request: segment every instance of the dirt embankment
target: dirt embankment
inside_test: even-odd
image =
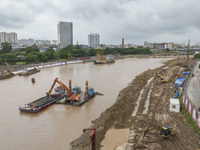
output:
[[[169,99],[173,97],[174,93],[174,82],[177,77],[182,77],[181,72],[186,69],[183,67],[185,60],[178,59],[170,61],[163,66],[159,68],[153,70],[149,70],[141,74],[134,79],[130,85],[122,90],[119,94],[115,104],[101,113],[100,117],[94,120],[89,128],[96,128],[96,148],[97,150],[101,149],[101,143],[104,138],[106,133],[108,129],[112,127],[120,129],[125,128],[129,128],[131,132],[130,137],[127,143],[126,149],[167,149],[180,150],[184,149],[191,150],[199,148],[199,136],[195,132],[184,119],[182,112],[178,113],[173,113],[169,112]],[[176,128],[176,132],[175,136],[172,136],[167,139],[163,139],[158,133],[154,133],[150,132],[146,135],[142,143],[140,142],[141,136],[145,127],[151,126],[152,125],[157,125],[164,126],[169,125]],[[88,131],[75,140],[71,143],[71,149],[81,149],[88,150],[90,149],[89,136],[90,132]],[[169,79],[169,82],[165,83],[161,83],[159,78],[154,78],[155,72],[160,72],[163,76]],[[136,107],[136,103],[142,89],[143,89],[143,93],[139,104],[139,108],[136,116],[132,116],[133,111]],[[144,105],[147,99],[147,96],[150,90],[151,90],[149,101],[148,113],[144,114],[143,111],[145,109]],[[148,80],[152,78],[153,78],[149,84]]]

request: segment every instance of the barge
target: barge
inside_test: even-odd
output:
[[[69,88],[63,83],[60,81],[58,81],[58,77],[57,79],[56,77],[50,89],[46,94],[47,95],[43,97],[28,104],[23,107],[19,107],[19,110],[22,112],[28,112],[35,113],[40,111],[46,108],[55,103],[60,104],[68,104],[76,106],[80,106],[89,100],[89,99],[98,94],[99,95],[104,95],[96,92],[94,92],[94,88],[90,87],[88,89],[88,81],[86,81],[86,90],[85,92],[81,91],[81,88],[77,86],[75,86],[72,90],[71,85],[71,80],[69,80]],[[55,94],[51,94],[52,91],[56,83],[57,83],[61,86],[59,86],[53,90],[55,90]],[[60,100],[64,98],[65,98],[64,101],[62,101]]]
[[[19,109],[21,112],[25,112],[36,113],[50,106],[56,102],[56,101],[61,99],[64,98],[65,94],[65,90],[61,87],[60,86],[56,88],[55,89],[55,94],[48,94],[48,95],[38,99],[34,101],[29,103],[23,107],[20,106]]]
[[[97,59],[93,61],[95,65],[96,64],[101,64],[114,63],[115,61],[113,57],[98,57]]]
[[[86,81],[86,90],[85,92],[81,91],[81,88],[77,86],[76,86],[71,90],[69,91],[71,91],[71,95],[65,95],[65,99],[57,101],[56,104],[64,104],[76,106],[80,106],[82,105],[90,99],[96,95],[104,95],[97,92],[94,92],[94,88],[93,87],[89,87],[88,89],[88,81]],[[71,81],[70,79],[69,84],[70,90],[71,88]]]
[[[95,96],[96,95],[94,91],[94,88],[90,87],[88,89],[88,93],[86,92],[80,91],[80,93],[76,94],[74,92],[74,95],[79,95],[78,99],[76,100],[70,100],[69,97],[65,96],[65,102],[63,103],[69,104],[75,106],[80,106],[84,104],[86,102],[91,98]],[[74,88],[72,89],[74,90],[76,88],[78,88],[76,87]],[[78,87],[79,88],[80,90],[80,87]]]

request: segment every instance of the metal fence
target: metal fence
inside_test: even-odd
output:
[[[194,64],[194,66],[192,68],[190,77],[186,78],[186,80],[183,86],[182,101],[185,107],[188,111],[190,115],[191,115],[193,119],[197,124],[200,129],[200,108],[196,108],[198,107],[196,106],[192,103],[192,100],[188,97],[187,90],[188,87],[191,79],[194,76],[192,75],[194,72],[195,67],[197,67],[197,60]]]

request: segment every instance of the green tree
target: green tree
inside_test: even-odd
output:
[[[78,45],[78,44],[74,47],[77,49],[82,49],[82,45]]]
[[[87,53],[89,57],[90,56],[95,56],[96,54],[96,49],[95,51],[92,47],[91,49],[89,49]]]
[[[43,54],[45,54],[45,56],[49,59],[47,60],[51,60],[55,59],[55,57],[54,52],[47,52]]]
[[[58,55],[60,59],[67,59],[68,57],[68,53],[65,53],[59,52]]]
[[[169,52],[170,51],[168,47],[167,49],[166,47],[165,52]]]
[[[39,52],[40,51],[38,47],[37,48],[36,44],[33,45],[29,47],[25,48],[26,53],[37,52]]]
[[[17,62],[18,60],[18,58],[16,54],[12,53],[5,53],[7,54],[2,54],[1,57],[4,62]]]
[[[10,43],[6,42],[2,43],[1,44],[2,51],[1,49],[0,53],[2,54],[9,53],[13,51],[12,46],[11,47]]]
[[[54,53],[55,52],[52,46],[50,46],[46,51],[46,52],[50,52]]]
[[[67,50],[69,50],[71,51],[75,48],[74,47],[73,45],[69,45],[64,48]]]
[[[25,59],[26,62],[36,62],[37,60],[37,55],[34,55],[30,54],[26,56]]]
[[[200,53],[198,53],[194,55],[195,60],[196,59],[200,59]]]
[[[47,57],[46,53],[39,53],[37,56],[38,61],[41,62],[47,62],[48,60],[48,55]]]

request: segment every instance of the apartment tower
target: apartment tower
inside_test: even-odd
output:
[[[93,47],[95,47],[100,45],[100,35],[97,33],[92,33],[88,35],[88,46]]]
[[[61,48],[65,47],[69,45],[73,45],[73,23],[71,22],[65,22],[59,21],[59,23],[57,25],[57,29],[58,43],[60,47]]]
[[[9,42],[7,43],[13,44],[17,44],[18,42],[17,35],[18,34],[14,32],[8,33],[4,32],[0,32],[0,43]]]

